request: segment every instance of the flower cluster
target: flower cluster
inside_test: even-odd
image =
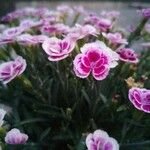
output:
[[[104,125],[109,124],[106,128],[112,129],[111,123],[116,123],[115,117],[119,118],[117,122],[119,126],[123,125],[123,133],[127,123],[119,122],[121,111],[124,112],[123,116],[133,116],[124,113],[129,108],[126,99],[126,94],[133,105],[139,110],[150,114],[150,90],[144,88],[146,79],[140,81],[141,72],[138,73],[138,65],[142,66],[139,70],[142,71],[144,63],[150,58],[142,60],[140,55],[136,53],[136,45],[132,47],[132,42],[136,40],[150,33],[150,24],[146,24],[150,16],[150,8],[142,9],[140,12],[142,16],[141,22],[137,27],[133,26],[129,33],[123,28],[121,28],[116,25],[119,18],[120,12],[116,11],[103,11],[98,14],[87,11],[81,6],[72,6],[62,5],[53,10],[46,8],[36,8],[28,7],[14,11],[1,18],[0,31],[0,83],[0,99],[12,107],[16,112],[14,117],[16,120],[11,122],[13,127],[18,123],[18,120],[23,121],[23,128],[19,129],[14,128],[7,132],[11,124],[4,123],[5,110],[0,109],[0,126],[3,131],[5,136],[3,140],[5,147],[9,144],[14,145],[27,143],[29,132],[31,135],[31,146],[33,141],[40,141],[40,147],[45,150],[49,146],[53,149],[64,149],[68,146],[73,149],[72,143],[77,143],[73,141],[79,141],[84,138],[77,135]],[[90,133],[86,138],[86,145],[88,150],[119,150],[119,145],[117,141],[102,130],[97,130],[93,133]],[[56,139],[59,138],[66,147],[62,147],[57,148]],[[121,139],[120,148],[125,136],[121,133],[122,138],[118,133],[116,139]],[[36,126],[35,130],[29,130],[30,126],[28,127],[29,123]],[[16,78],[20,80],[11,84],[7,84]],[[57,125],[50,120],[56,117]],[[150,47],[149,41],[142,46]],[[28,131],[26,135],[20,130]],[[35,122],[43,122],[42,126]],[[86,123],[82,128],[80,125],[81,123]],[[45,139],[51,139],[49,144]],[[149,77],[149,72],[145,74]],[[12,99],[9,104],[8,99]],[[108,116],[107,121],[104,119]],[[124,84],[128,83],[128,87]],[[87,118],[85,122],[85,114]],[[139,82],[134,82],[139,79]]]

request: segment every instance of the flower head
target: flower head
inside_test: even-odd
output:
[[[7,23],[19,18],[23,17],[24,15],[24,11],[19,9],[17,10],[12,12],[7,14],[8,15],[3,16],[1,20],[2,22]]]
[[[107,33],[102,33],[104,37],[108,39],[111,43],[116,44],[127,44],[127,40],[123,38],[122,39],[122,34],[118,32],[116,33],[111,33],[105,34]]]
[[[128,95],[129,99],[135,107],[139,110],[143,111],[147,113],[150,113],[150,90],[142,88],[143,89],[139,88],[136,88],[134,87],[130,89]]]
[[[117,53],[113,51],[109,48],[102,42],[95,42],[93,43],[89,43],[84,45],[81,49],[81,51],[82,53],[77,55],[74,60],[74,70],[76,75],[81,78],[85,78],[88,77],[92,72],[93,77],[97,80],[101,80],[105,79],[108,75],[110,70],[110,68],[114,68],[117,64],[117,61],[119,58]]]
[[[144,18],[148,18],[149,20],[150,16],[150,8],[144,8],[146,9],[142,9],[140,12],[139,10],[140,13]]]
[[[23,31],[23,29],[19,27],[11,27],[13,28],[9,28],[5,30],[4,29],[3,35],[7,37],[12,37],[12,38],[17,36],[21,34]]]
[[[138,63],[139,60],[137,55],[132,49],[126,48],[122,48],[118,50],[117,53],[119,54],[120,60],[125,61],[123,62],[137,63]]]
[[[81,39],[89,35],[97,36],[96,35],[97,33],[96,28],[91,25],[89,25],[87,24],[82,26],[78,24],[76,24],[74,28],[73,27],[68,35],[69,37],[75,40]]]
[[[106,134],[108,133],[102,130],[96,130],[93,134],[91,133],[87,136],[86,141],[86,145],[88,149],[89,150],[119,150],[119,146],[118,142],[113,138],[108,136],[110,135]]]
[[[93,25],[98,29],[101,31],[105,32],[106,31],[112,27],[112,20],[107,18],[101,17],[99,17],[95,14],[91,14],[84,19],[86,24],[89,23],[87,24],[92,24]]]
[[[42,21],[34,21],[30,19],[25,19],[21,21],[20,24],[20,28],[22,28],[24,30],[29,30],[27,29],[38,27],[42,25]]]
[[[111,28],[112,28],[112,21],[110,19],[104,18],[99,18],[99,19],[95,26],[99,29],[101,30],[99,31],[104,31],[104,32]]]
[[[70,52],[74,49],[75,45],[75,44],[71,39],[67,38],[66,38],[62,40],[54,37],[52,38],[48,38],[43,42],[42,46],[44,50],[48,55],[48,59],[51,61],[58,61],[63,59],[69,56]]]
[[[2,83],[5,84],[6,84],[12,80],[17,76],[21,75],[24,71],[26,67],[26,61],[20,56],[19,56],[13,61],[11,61],[3,63],[0,65],[0,81],[4,82]]]
[[[19,144],[25,144],[28,139],[28,135],[25,134],[20,132],[21,131],[15,128],[13,129],[12,129],[8,132],[7,133],[5,137],[5,142],[8,144],[16,145]]]
[[[27,34],[23,34],[19,36],[18,35],[16,39],[19,44],[24,45],[36,45],[44,42],[47,37],[48,36],[42,35],[33,35]]]
[[[56,35],[67,34],[68,33],[70,29],[69,26],[62,24],[58,23],[58,24],[49,25],[45,25],[41,28],[41,32],[44,33],[46,33],[52,35]]]
[[[4,44],[13,43],[14,42],[14,38],[9,36],[6,36],[2,34],[0,34],[0,46],[3,46]]]

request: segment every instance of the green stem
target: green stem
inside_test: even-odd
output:
[[[141,32],[143,29],[148,20],[147,18],[143,18],[139,25],[137,27],[134,32],[132,32],[128,38],[128,46],[130,46],[135,39],[140,36]]]
[[[74,26],[76,23],[80,15],[80,13],[77,13],[74,18],[72,23],[71,26]]]

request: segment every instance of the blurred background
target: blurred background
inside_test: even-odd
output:
[[[59,5],[68,4],[66,5],[75,6],[81,5],[85,7],[84,8],[90,12],[94,12],[99,13],[104,10],[109,11],[113,10],[117,10],[121,12],[121,14],[118,20],[118,25],[128,30],[132,27],[134,27],[139,21],[140,17],[141,16],[137,15],[137,10],[140,9],[150,7],[150,0],[0,0],[0,16],[2,16],[9,12],[10,12],[16,9],[20,9],[24,7],[48,7],[48,8],[53,10],[54,9]],[[141,49],[141,46],[140,46],[136,44],[135,47],[133,44],[133,49],[134,47],[137,51]]]
[[[123,10],[125,9],[130,10],[134,8],[149,7],[150,5],[150,0],[0,0],[0,14],[1,16],[8,12],[9,12],[15,9],[16,8],[20,8],[26,6],[46,6],[52,8],[58,5],[58,4],[62,4],[66,3],[70,5],[83,5],[87,8],[94,9],[94,10],[105,9],[103,8],[110,9],[118,9]]]
[[[7,13],[19,8],[19,9],[25,7],[47,7],[51,9],[55,9],[55,7],[62,4],[73,5],[80,5],[84,6],[87,10],[92,11],[94,11],[98,13],[102,11],[103,10],[119,10],[123,16],[124,17],[120,18],[120,22],[123,27],[130,23],[134,22],[136,25],[136,23],[138,20],[136,13],[137,13],[136,10],[139,9],[147,7],[150,7],[150,0],[0,0],[0,16],[2,16],[6,14]]]

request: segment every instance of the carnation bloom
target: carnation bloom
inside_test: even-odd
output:
[[[99,17],[98,16],[94,14],[90,14],[89,16],[84,19],[86,24],[89,23],[87,24],[92,24],[93,25],[98,29],[101,31],[105,32],[106,31],[112,27],[112,20],[107,18]]]
[[[117,52],[119,55],[120,60],[125,61],[123,62],[137,63],[138,63],[139,60],[137,55],[132,49],[128,48],[122,48],[117,51]]]
[[[89,35],[97,36],[96,35],[97,33],[96,28],[91,25],[89,25],[87,24],[82,26],[78,24],[76,24],[74,28],[73,27],[68,35],[69,37],[75,40],[81,39]]]
[[[95,25],[97,22],[98,24],[98,22],[100,18],[94,13],[90,13],[87,17],[84,18],[85,24],[90,24]]]
[[[47,36],[43,35],[33,35],[27,34],[23,34],[19,36],[17,36],[16,40],[19,44],[24,45],[35,45],[41,43],[43,43],[44,42],[46,38],[49,38]]]
[[[112,27],[112,21],[110,19],[104,18],[99,18],[99,19],[95,26],[99,29],[101,30],[99,31],[104,31],[105,32],[106,31]]]
[[[24,71],[26,67],[26,61],[20,56],[19,56],[13,61],[5,62],[0,65],[0,81],[2,81],[4,85],[5,84],[6,84],[12,80],[17,76],[21,75]]]
[[[108,39],[111,43],[116,44],[128,44],[127,40],[123,38],[122,39],[122,34],[118,32],[116,33],[111,33],[105,34],[107,33],[102,33],[103,36]]]
[[[45,26],[45,27],[50,25],[51,23],[51,25],[54,24],[59,21],[59,17],[57,15],[53,14],[48,14],[48,15],[41,19],[43,26]]]
[[[89,43],[84,45],[81,49],[81,51],[82,53],[77,55],[74,60],[73,65],[74,63],[74,70],[76,75],[81,78],[85,78],[88,77],[92,72],[93,77],[97,80],[101,80],[105,79],[108,75],[111,67],[112,68],[113,68],[118,64],[117,61],[119,58],[118,54],[117,53],[113,51],[109,48],[102,42],[96,41],[98,42]]]
[[[16,145],[19,144],[25,144],[28,139],[28,135],[25,134],[20,132],[21,131],[15,128],[13,129],[12,129],[8,132],[7,133],[5,137],[5,142],[8,144]]]
[[[140,13],[144,18],[148,18],[149,20],[150,16],[150,8],[144,8],[146,9],[142,9],[140,12]]]
[[[4,121],[3,120],[6,114],[6,111],[2,109],[0,109],[0,128],[2,126]]]
[[[135,107],[139,110],[146,112],[146,113],[150,113],[150,90],[146,89],[143,88],[143,89],[133,87],[133,88],[130,89],[128,95],[129,99]]]
[[[9,28],[3,31],[3,35],[7,37],[12,37],[12,38],[17,36],[18,35],[19,35],[24,31],[23,28],[19,27],[11,27],[13,28]]]
[[[108,133],[102,130],[96,130],[93,134],[91,133],[87,136],[86,141],[86,145],[88,149],[89,150],[119,150],[119,146],[118,142],[113,138],[108,136],[110,135],[106,134]]]
[[[5,23],[11,22],[12,21],[16,19],[18,19],[24,16],[24,11],[19,9],[20,10],[17,10],[13,12],[9,13],[6,15],[2,17],[1,21]]]
[[[14,42],[14,38],[12,37],[6,36],[2,34],[0,34],[0,46],[5,45],[3,44],[13,43]]]
[[[20,22],[20,27],[25,30],[27,30],[34,27],[34,28],[37,27],[41,26],[42,25],[42,21],[34,21],[30,19],[25,19]]]
[[[63,59],[67,57],[74,48],[75,47],[75,43],[71,40],[72,39],[66,38],[62,40],[55,37],[51,37],[53,38],[48,38],[43,42],[42,46],[44,50],[48,55],[48,59],[51,61],[58,61]]]
[[[51,35],[56,35],[67,34],[68,33],[70,29],[69,26],[62,24],[54,24],[52,25],[45,25],[41,28],[41,32],[43,33],[47,33]]]

